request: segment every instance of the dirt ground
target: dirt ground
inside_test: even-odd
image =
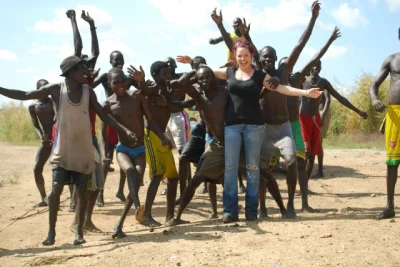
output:
[[[74,235],[68,230],[74,214],[68,212],[69,194],[66,187],[61,197],[61,208],[58,218],[56,244],[46,248],[41,243],[46,236],[48,228],[48,208],[33,208],[40,197],[35,185],[32,170],[37,147],[11,146],[1,143],[0,178],[3,182],[0,188],[0,266],[157,266],[343,266],[400,266],[400,219],[376,221],[373,216],[382,210],[386,202],[385,175],[385,151],[371,150],[326,150],[325,179],[311,179],[310,188],[317,193],[309,198],[310,205],[322,212],[315,214],[300,213],[300,197],[296,195],[295,204],[298,216],[295,220],[281,219],[276,205],[268,194],[267,203],[270,219],[247,223],[244,218],[244,194],[240,194],[240,222],[236,225],[224,225],[220,219],[208,220],[209,208],[207,195],[196,194],[194,200],[189,205],[182,218],[192,222],[172,228],[162,227],[152,230],[136,223],[132,210],[125,224],[126,239],[111,240],[112,231],[124,205],[114,197],[118,181],[118,169],[110,175],[106,183],[105,194],[106,207],[95,207],[94,222],[104,233],[84,235],[87,243],[77,247],[72,245]],[[157,195],[153,211],[156,220],[163,222],[166,209],[166,196]],[[281,174],[276,174],[285,201],[287,196],[285,179]],[[50,190],[51,169],[48,163],[44,171],[47,191]],[[146,173],[144,186],[139,193],[143,202],[149,181]],[[219,212],[222,213],[222,200],[219,196]],[[398,204],[400,200],[399,193],[395,195]]]

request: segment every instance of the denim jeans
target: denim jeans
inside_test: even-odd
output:
[[[238,216],[238,172],[240,151],[242,146],[242,140],[244,143],[245,156],[246,164],[247,190],[245,198],[246,202],[245,212],[246,218],[257,216],[258,202],[258,191],[260,175],[259,165],[260,159],[260,152],[264,136],[264,126],[262,125],[239,124],[239,125],[225,126],[225,166],[224,183],[223,196],[224,216],[231,216],[236,219]]]

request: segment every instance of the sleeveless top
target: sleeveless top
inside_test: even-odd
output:
[[[93,149],[91,130],[91,125],[89,117],[89,87],[86,85],[82,85],[82,97],[80,103],[76,104],[70,101],[68,95],[66,85],[64,81],[61,85],[59,109],[57,113],[56,128],[50,160],[50,162],[54,167],[61,167],[66,170],[73,171],[85,174],[89,174],[95,169],[95,161]]]

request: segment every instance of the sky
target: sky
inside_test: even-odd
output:
[[[210,16],[214,8],[222,9],[224,27],[232,32],[232,22],[235,17],[244,17],[251,26],[250,34],[257,49],[269,45],[275,48],[279,59],[290,54],[306,27],[311,17],[312,0],[239,0],[235,1],[217,0],[146,0],[94,1],[86,0],[84,6],[78,1],[64,1],[36,0],[34,5],[25,1],[9,1],[3,6],[0,27],[2,38],[0,45],[0,87],[29,91],[36,89],[36,81],[41,78],[46,79],[51,83],[62,82],[59,65],[63,59],[74,53],[71,23],[65,13],[69,9],[76,9],[78,25],[83,41],[83,52],[90,55],[91,45],[89,25],[79,17],[82,10],[88,11],[91,17],[95,20],[100,46],[100,53],[96,68],[101,68],[100,73],[110,71],[109,56],[113,50],[120,50],[125,58],[124,71],[130,64],[136,67],[142,65],[146,73],[146,78],[151,78],[149,71],[150,65],[169,56],[188,55],[192,57],[200,55],[206,58],[208,65],[215,68],[226,62],[226,47],[224,43],[210,45],[207,40],[220,36],[219,31]],[[321,1],[321,10],[312,34],[295,67],[295,71],[301,69],[328,40],[335,26],[340,28],[342,37],[336,40],[322,59],[322,71],[320,75],[328,79],[341,92],[347,93],[353,89],[357,79],[364,71],[376,75],[386,57],[400,51],[400,43],[397,32],[400,25],[400,0],[351,0],[345,1],[331,0]],[[104,90],[101,85],[95,90],[100,102],[105,100]],[[190,65],[178,63],[177,72],[190,71]],[[11,101],[0,96],[0,106]]]

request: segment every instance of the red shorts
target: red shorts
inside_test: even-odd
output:
[[[309,115],[300,114],[299,118],[302,128],[302,134],[304,139],[306,152],[313,156],[322,155],[323,150],[322,149],[321,131],[322,123],[321,118],[319,114],[313,116]]]
[[[116,130],[108,126],[107,127],[107,135],[108,145],[112,145],[116,146],[118,144],[119,138],[118,140],[118,135]]]

